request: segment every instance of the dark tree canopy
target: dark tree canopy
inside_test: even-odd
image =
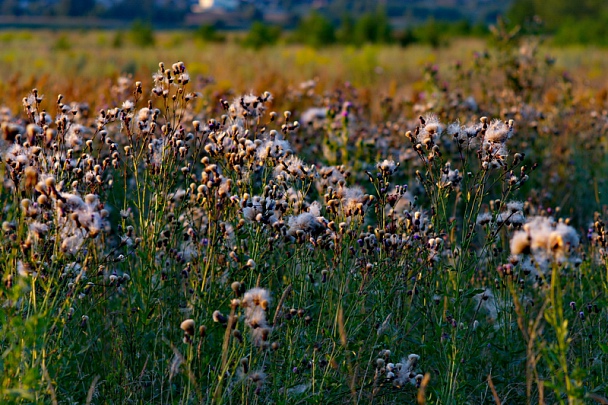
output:
[[[555,30],[567,23],[578,20],[582,20],[590,18],[596,18],[603,13],[608,12],[608,3],[604,0],[514,0],[509,12],[509,16],[514,23],[523,23],[535,16],[539,16],[548,30]]]
[[[61,0],[57,6],[57,12],[59,15],[74,16],[85,16],[91,14],[95,8],[96,4],[95,0]]]

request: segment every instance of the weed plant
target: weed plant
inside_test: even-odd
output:
[[[454,66],[454,80],[446,84],[434,66],[425,67],[424,96],[407,102],[370,94],[347,83],[321,94],[314,79],[273,99],[271,92],[209,98],[208,81],[192,79],[183,62],[160,66],[150,79],[118,78],[110,88],[111,99],[93,111],[86,100],[47,97],[36,88],[23,97],[21,111],[2,108],[2,244],[0,248],[0,397],[3,403],[239,403],[565,403],[606,402],[606,243],[605,216],[592,201],[577,200],[573,186],[584,187],[589,180],[600,195],[599,173],[607,166],[601,150],[607,115],[574,101],[567,78],[548,77],[551,61],[537,58],[536,48],[498,26],[496,56],[478,55],[469,66]],[[576,132],[577,136],[556,137],[555,131]],[[597,171],[581,178],[584,164]],[[279,102],[295,108],[276,112]]]

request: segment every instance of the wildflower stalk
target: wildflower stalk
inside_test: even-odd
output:
[[[564,316],[563,308],[562,289],[560,278],[560,273],[558,264],[554,263],[552,267],[551,280],[549,288],[548,307],[545,313],[545,319],[552,328],[555,334],[556,341],[548,345],[545,350],[547,354],[546,359],[551,370],[553,370],[551,387],[555,393],[560,403],[566,403],[563,399],[562,395],[566,396],[568,405],[583,404],[580,391],[581,383],[571,374],[568,356],[571,339],[568,335],[568,321]]]

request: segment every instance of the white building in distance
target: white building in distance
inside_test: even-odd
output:
[[[224,10],[229,11],[235,10],[239,4],[239,0],[199,0],[199,4],[196,8],[201,11],[206,11],[216,9],[220,9]]]

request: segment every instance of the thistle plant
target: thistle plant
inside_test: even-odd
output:
[[[51,402],[184,403],[292,403],[300,401],[331,403],[488,403],[492,391],[495,402],[578,402],[599,396],[604,387],[606,345],[601,318],[606,271],[604,224],[597,213],[585,241],[561,209],[547,207],[526,193],[538,166],[528,155],[539,157],[522,142],[516,118],[466,115],[451,118],[445,103],[435,112],[395,117],[397,109],[386,109],[382,123],[371,123],[354,91],[317,98],[312,87],[309,101],[318,101],[319,122],[299,118],[299,111],[273,111],[279,101],[268,91],[206,100],[182,61],[168,67],[162,63],[149,81],[121,77],[111,89],[115,99],[93,114],[84,102],[70,102],[60,95],[51,102],[35,89],[23,99],[23,112],[2,114],[2,231],[5,242],[0,248],[2,268],[0,344],[2,348],[0,396],[5,403]]]

